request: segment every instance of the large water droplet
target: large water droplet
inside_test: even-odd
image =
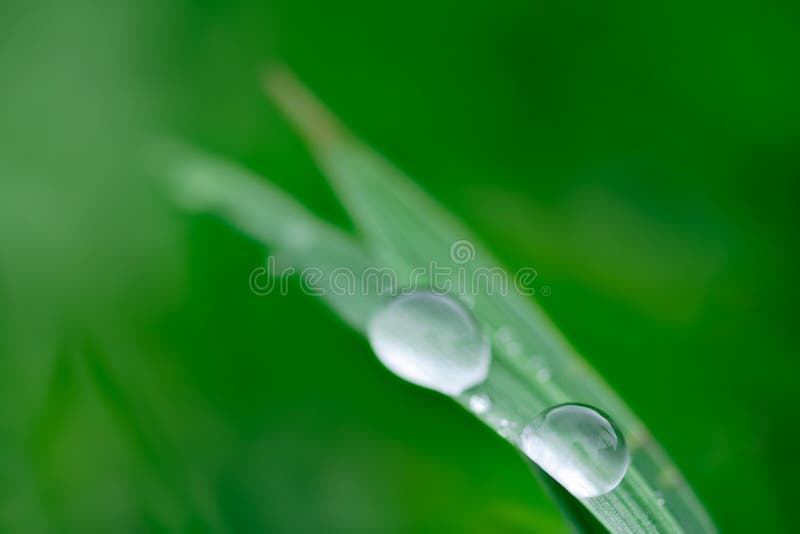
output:
[[[428,292],[418,292],[411,295],[397,297],[373,317],[368,328],[368,337],[374,351],[385,366],[399,376],[413,383],[450,395],[458,395],[467,389],[484,381],[487,375],[490,359],[490,348],[488,342],[471,315],[460,303],[452,298]]]
[[[523,450],[532,460],[576,497],[581,498],[595,497],[613,490],[623,478],[629,462],[629,454],[623,435],[609,416],[589,406],[578,404],[564,404],[544,410],[523,430],[521,441]]]

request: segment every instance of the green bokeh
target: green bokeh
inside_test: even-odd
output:
[[[539,300],[568,337],[634,408],[675,459],[724,532],[789,532],[797,521],[791,503],[800,474],[797,387],[797,205],[800,168],[800,9],[791,2],[522,2],[274,2],[189,1],[0,2],[0,532],[552,532],[566,529],[557,511],[512,448],[445,398],[401,382],[382,368],[362,339],[299,289],[286,297],[253,295],[247,277],[268,253],[214,218],[188,215],[171,206],[150,148],[165,137],[176,137],[245,165],[279,183],[326,219],[351,226],[298,138],[259,91],[259,72],[271,60],[289,64],[355,132],[405,170],[473,227],[511,269],[532,265],[552,292]]]

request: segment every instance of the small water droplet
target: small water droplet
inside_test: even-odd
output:
[[[494,340],[502,350],[511,356],[516,357],[521,355],[522,351],[522,346],[516,338],[512,327],[505,325],[496,330],[494,334]]]
[[[519,428],[517,424],[507,419],[503,418],[496,422],[496,430],[498,434],[505,438],[510,438],[514,436]]]
[[[510,356],[516,356],[520,355],[522,350],[520,344],[513,341],[511,341],[505,344],[505,348],[507,352]]]
[[[487,375],[491,356],[489,343],[470,313],[456,300],[450,297],[427,292],[416,293],[397,297],[373,317],[368,327],[368,337],[373,350],[384,365],[398,376],[415,384],[435,390],[448,395],[458,395],[467,389],[484,381]]]
[[[541,368],[545,365],[545,360],[541,356],[537,356],[535,355],[529,358],[529,365],[534,368],[536,369]]]
[[[523,450],[532,460],[576,497],[581,498],[595,497],[613,490],[623,478],[629,462],[629,455],[622,433],[608,416],[589,406],[577,404],[564,404],[544,410],[523,430],[521,441]]]
[[[500,342],[507,342],[513,340],[513,332],[510,326],[505,325],[497,329],[495,336],[496,340]]]
[[[484,414],[490,409],[491,405],[491,400],[488,395],[482,394],[475,394],[470,397],[469,402],[469,406],[472,411],[478,414]]]
[[[541,382],[546,382],[550,380],[552,375],[550,370],[546,368],[542,368],[537,371],[536,376],[537,380]]]

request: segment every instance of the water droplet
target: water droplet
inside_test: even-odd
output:
[[[488,395],[482,394],[474,394],[469,399],[469,406],[472,411],[478,414],[482,414],[487,412],[491,406],[491,400]]]
[[[521,354],[521,345],[516,342],[511,341],[505,344],[505,348],[507,352],[510,356],[517,356]]]
[[[552,375],[550,370],[546,368],[542,368],[537,371],[536,376],[537,380],[541,382],[546,382],[550,380]]]
[[[518,428],[519,428],[517,424],[507,419],[503,418],[496,423],[496,430],[501,437],[509,438],[513,437],[517,432]]]
[[[522,355],[522,346],[516,338],[512,327],[505,325],[496,330],[494,334],[494,341],[498,344],[499,348],[510,356],[515,357]]]
[[[413,294],[397,297],[375,315],[368,326],[368,337],[373,350],[384,365],[397,375],[415,384],[435,390],[448,395],[458,395],[467,389],[484,381],[487,376],[491,355],[488,341],[471,315],[459,302],[449,297],[428,292],[418,292]]]
[[[607,415],[589,406],[577,404],[564,404],[544,410],[522,432],[522,447],[524,452],[545,471],[577,498],[595,497],[607,493],[617,486],[625,474],[629,461],[629,455],[622,433]]]
[[[495,339],[499,342],[507,342],[513,340],[513,332],[510,326],[505,325],[497,329],[495,335]]]
[[[529,365],[534,368],[541,368],[546,364],[545,359],[540,356],[535,355],[529,358]]]

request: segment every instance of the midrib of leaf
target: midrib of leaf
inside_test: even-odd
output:
[[[328,272],[337,267],[347,267],[357,274],[372,266],[388,265],[405,278],[415,266],[424,266],[435,260],[439,265],[474,269],[497,267],[497,263],[458,221],[403,174],[352,137],[287,71],[278,69],[267,78],[266,88],[305,137],[314,155],[354,221],[364,241],[364,246],[338,229],[320,220],[279,189],[231,165],[187,151],[174,159],[181,193],[189,193],[196,207],[205,207],[222,215],[236,227],[272,247],[281,258],[300,267],[319,267]],[[493,361],[488,379],[475,389],[489,394],[514,422],[529,421],[544,408],[567,401],[590,403],[613,415],[625,433],[633,459],[625,477],[618,487],[602,497],[580,500],[581,504],[611,532],[714,532],[714,526],[687,484],[635,415],[572,348],[532,299],[510,291],[506,296],[477,293],[471,311],[493,339]],[[340,296],[328,290],[324,298],[339,316],[357,330],[364,332],[372,314],[383,304],[388,296],[371,292]],[[449,255],[451,243],[467,238],[476,245],[477,256],[470,265],[455,265]],[[528,361],[531,354],[541,359],[551,374],[551,380],[538,380]],[[518,435],[501,428],[497,417],[478,416],[518,448]],[[520,350],[514,351],[494,337],[501,328],[512,330]],[[468,394],[455,399],[468,409]],[[667,504],[659,504],[659,494]]]

